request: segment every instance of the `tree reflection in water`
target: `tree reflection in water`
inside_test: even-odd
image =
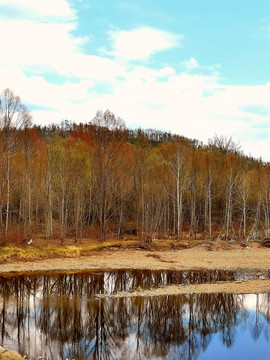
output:
[[[214,334],[220,334],[222,342],[227,348],[233,346],[239,325],[250,329],[251,336],[255,341],[263,334],[267,339],[270,316],[269,294],[259,294],[256,298],[254,312],[250,314],[245,304],[247,296],[228,294],[206,294],[166,296],[147,298],[140,297],[128,298],[109,298],[95,299],[93,294],[102,293],[111,293],[122,290],[131,289],[141,286],[153,286],[162,280],[162,273],[158,273],[156,279],[153,275],[146,277],[140,272],[136,276],[123,272],[119,277],[116,273],[77,274],[42,276],[27,276],[0,278],[1,328],[1,345],[16,350],[23,354],[28,354],[31,360],[42,354],[45,359],[71,358],[78,359],[135,359],[158,358],[183,359],[197,359],[208,347]]]

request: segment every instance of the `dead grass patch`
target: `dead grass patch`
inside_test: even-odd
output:
[[[53,242],[52,244],[48,244],[48,242],[36,241],[34,239],[34,244],[29,246],[24,244],[18,246],[11,244],[4,246],[0,247],[0,263],[17,260],[22,261],[28,261],[51,258],[76,258],[82,256],[86,256],[91,254],[96,251],[100,252],[105,251],[111,251],[123,249],[127,247],[127,242],[119,241],[108,241],[101,243],[98,241],[91,241],[87,243],[79,243],[75,244],[70,242],[64,246],[57,242]],[[134,241],[129,241],[128,243],[133,245]]]
[[[66,258],[75,257],[79,257],[81,249],[75,246],[58,247],[49,245],[43,248],[39,248],[31,247],[25,248],[14,246],[5,246],[0,249],[0,261],[5,262],[9,260],[18,260],[25,261],[41,259],[56,257],[68,257]]]

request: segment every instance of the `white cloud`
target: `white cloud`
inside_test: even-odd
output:
[[[205,142],[216,133],[226,135],[233,135],[235,141],[240,141],[243,149],[247,154],[251,152],[254,157],[262,156],[264,160],[270,160],[270,128],[267,115],[262,120],[262,115],[241,110],[249,104],[254,103],[261,107],[269,103],[269,84],[262,86],[224,86],[219,83],[219,79],[214,76],[193,75],[169,73],[167,78],[160,81],[157,71],[140,67],[127,74],[126,80],[116,85],[113,94],[96,97],[90,104],[104,110],[109,108],[118,115],[124,118],[128,126],[140,125],[145,128],[149,127],[169,130],[191,138],[196,138]],[[211,96],[205,96],[206,92]]]
[[[64,85],[52,84],[46,81],[43,77],[39,76],[26,77],[18,68],[15,72],[13,69],[5,68],[1,68],[0,71],[1,84],[4,88],[8,87],[21,97],[23,102],[35,104],[39,106],[39,107],[50,108],[58,112],[65,111],[65,107],[69,107],[68,103],[85,102],[88,98],[88,91],[93,87],[94,83],[89,81],[82,81],[78,83],[74,83],[66,82]],[[48,119],[48,123],[52,121]],[[39,121],[38,116],[36,121]]]
[[[9,9],[16,9],[28,20],[0,19],[0,35],[1,47],[0,68],[1,90],[8,87],[21,97],[23,102],[36,105],[33,116],[35,122],[44,124],[69,119],[75,121],[89,121],[99,109],[109,109],[124,119],[128,125],[170,130],[188,137],[206,141],[215,134],[233,135],[236,141],[240,140],[246,153],[250,152],[255,156],[270,160],[270,129],[268,118],[270,83],[260,86],[223,86],[216,71],[218,66],[203,66],[193,57],[179,64],[179,69],[168,66],[153,69],[138,65],[135,61],[146,59],[157,52],[181,46],[184,36],[148,27],[142,27],[130,31],[118,30],[110,32],[113,59],[103,56],[86,55],[82,51],[82,46],[92,39],[71,35],[77,26],[74,21],[74,12],[66,0],[9,0]],[[44,73],[59,73],[65,81],[62,85],[48,82]],[[27,70],[40,76],[27,76]],[[7,1],[0,0],[0,8],[6,5]]]
[[[78,58],[74,55],[77,66],[84,63],[82,69],[78,69],[81,79],[77,84],[66,81],[63,85],[59,85],[50,83],[40,76],[27,77],[19,68],[15,70],[7,65],[0,67],[1,87],[9,87],[27,103],[37,104],[42,109],[33,111],[34,122],[45,124],[68,119],[79,122],[89,121],[98,109],[106,110],[108,108],[126,121],[127,125],[168,130],[192,138],[196,138],[205,142],[216,133],[226,135],[233,135],[235,141],[240,141],[245,152],[256,157],[262,156],[266,160],[270,160],[270,128],[267,113],[269,106],[270,83],[260,86],[227,86],[221,85],[218,76],[178,73],[175,69],[168,67],[155,70],[146,67],[138,66],[126,71],[111,60],[77,54]],[[96,92],[95,81],[103,77],[104,81],[108,80],[111,87],[110,92]],[[74,70],[69,60],[63,67],[63,73]],[[92,65],[87,73],[87,61]],[[117,81],[118,74],[122,74],[123,78]],[[110,70],[115,67],[115,71],[110,74]],[[102,76],[102,69],[107,69]]]
[[[126,72],[126,79],[139,79],[144,81],[146,80],[150,81],[156,79],[160,79],[164,78],[167,79],[171,76],[175,75],[175,69],[171,67],[165,67],[159,70],[155,70],[141,66],[138,66],[128,72]]]
[[[80,37],[73,37],[70,32],[75,29],[73,24],[51,24],[38,23],[30,21],[0,21],[0,34],[1,47],[6,50],[1,53],[0,62],[0,66],[4,67],[8,66],[41,73],[45,72],[55,72],[68,77],[95,79],[100,81],[113,80],[116,76],[121,74],[123,70],[115,61],[97,56],[85,55],[81,52],[80,47],[89,39]]]
[[[35,122],[44,124],[69,119],[79,122],[89,121],[98,109],[106,110],[108,108],[126,121],[128,126],[140,126],[146,128],[150,127],[160,129],[169,130],[191,138],[196,138],[205,142],[215,134],[233,135],[235,141],[240,141],[245,152],[256,157],[262,156],[266,160],[270,160],[270,126],[268,129],[268,117],[246,111],[241,111],[246,105],[252,103],[261,106],[268,103],[269,85],[244,87],[233,86],[221,86],[215,77],[183,74],[178,75],[168,70],[167,77],[160,78],[159,75],[163,73],[163,69],[159,72],[141,67],[128,73],[125,79],[115,83],[111,93],[97,93],[93,83],[87,79],[76,84],[68,83],[61,85],[50,84],[41,77],[26,77],[18,70],[12,77],[12,73],[0,72],[1,79],[5,80],[3,84],[9,83],[11,88],[17,93],[21,95],[23,101],[27,101],[44,106],[43,110],[34,110],[33,117]],[[211,96],[204,97],[205,91],[210,91],[214,89]],[[46,111],[46,107],[53,109],[53,111]]]
[[[99,81],[109,81],[113,82],[118,75],[123,75],[124,69],[114,61],[109,59],[104,58],[97,56],[90,55],[86,55],[79,53],[70,53],[68,57],[63,61],[56,63],[56,70],[61,74],[79,78],[84,79],[89,79]]]
[[[118,58],[130,60],[134,60],[145,59],[149,57],[156,52],[161,51],[167,50],[176,47],[180,47],[183,39],[183,35],[176,34],[149,27],[142,27],[130,31],[122,30],[118,30],[110,31],[109,33],[112,43],[113,50],[111,54]]]
[[[64,63],[69,55],[77,51],[82,42],[82,38],[74,38],[70,35],[70,31],[74,30],[74,26],[70,24],[52,24],[38,23],[30,21],[0,21],[0,31],[1,47],[6,50],[1,51],[0,64],[5,64],[28,67],[35,65],[41,68],[47,67],[48,68],[53,66],[58,63]]]

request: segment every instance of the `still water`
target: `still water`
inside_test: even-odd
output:
[[[119,291],[130,291],[140,288],[144,289],[172,284],[209,283],[225,281],[269,278],[269,272],[186,271],[122,271],[91,272],[76,274],[61,274],[0,277],[0,345],[27,355],[29,360],[42,356],[46,359],[115,359],[119,360],[140,359],[199,359],[204,360],[219,359],[270,359],[270,294],[251,294],[247,295],[225,294],[198,294],[173,296],[113,298],[109,297],[97,298],[96,294],[113,294]]]

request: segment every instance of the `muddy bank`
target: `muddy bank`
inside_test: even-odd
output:
[[[7,273],[23,273],[35,271],[77,271],[95,269],[166,269],[174,270],[195,269],[226,269],[230,270],[239,269],[270,269],[270,249],[251,248],[232,250],[223,250],[209,251],[205,249],[195,248],[195,249],[163,251],[127,250],[120,250],[97,252],[91,255],[74,258],[61,258],[22,262],[17,261],[0,264],[0,274]]]

